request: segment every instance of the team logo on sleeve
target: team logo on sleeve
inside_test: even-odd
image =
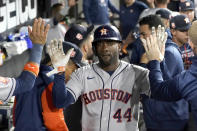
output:
[[[82,40],[83,38],[83,37],[79,32],[76,36],[76,37],[78,40]]]
[[[190,2],[186,2],[186,6],[189,7],[190,6]]]
[[[187,24],[188,23],[190,22],[189,19],[189,18],[185,18],[184,20]]]
[[[74,58],[76,54],[77,53],[73,50],[70,56],[72,58]]]
[[[176,27],[175,24],[176,23],[171,23],[172,28],[174,29]]]
[[[3,84],[7,85],[9,81],[9,79],[5,77],[0,77],[0,83]]]

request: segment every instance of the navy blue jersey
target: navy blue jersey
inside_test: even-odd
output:
[[[119,11],[111,4],[110,0],[83,0],[83,10],[85,17],[87,23],[89,24],[93,24],[98,25],[105,24],[109,23],[109,15],[108,6],[110,10],[114,13],[119,13]]]
[[[137,1],[135,1],[131,6],[127,7],[124,5],[123,4],[120,8],[120,22],[122,31],[122,35],[123,39],[125,39],[129,33],[130,31],[134,30],[138,22],[139,17],[141,13],[144,9],[148,8],[144,3]]]

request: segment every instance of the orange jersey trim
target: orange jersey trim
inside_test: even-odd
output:
[[[27,62],[29,63],[25,64],[24,69],[24,71],[28,71],[32,73],[36,76],[38,76],[39,70],[39,65],[37,63],[31,62]]]

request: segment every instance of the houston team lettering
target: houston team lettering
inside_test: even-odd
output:
[[[96,101],[97,100],[108,99],[120,101],[126,104],[127,104],[127,103],[131,97],[131,94],[127,92],[121,91],[123,90],[111,89],[113,90],[109,89],[101,89],[97,90],[91,91],[87,93],[84,93],[82,96],[83,101],[84,99],[85,104],[88,104]]]

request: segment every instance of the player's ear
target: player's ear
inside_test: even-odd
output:
[[[119,43],[118,45],[118,49],[120,53],[121,51],[121,44],[123,43]]]

